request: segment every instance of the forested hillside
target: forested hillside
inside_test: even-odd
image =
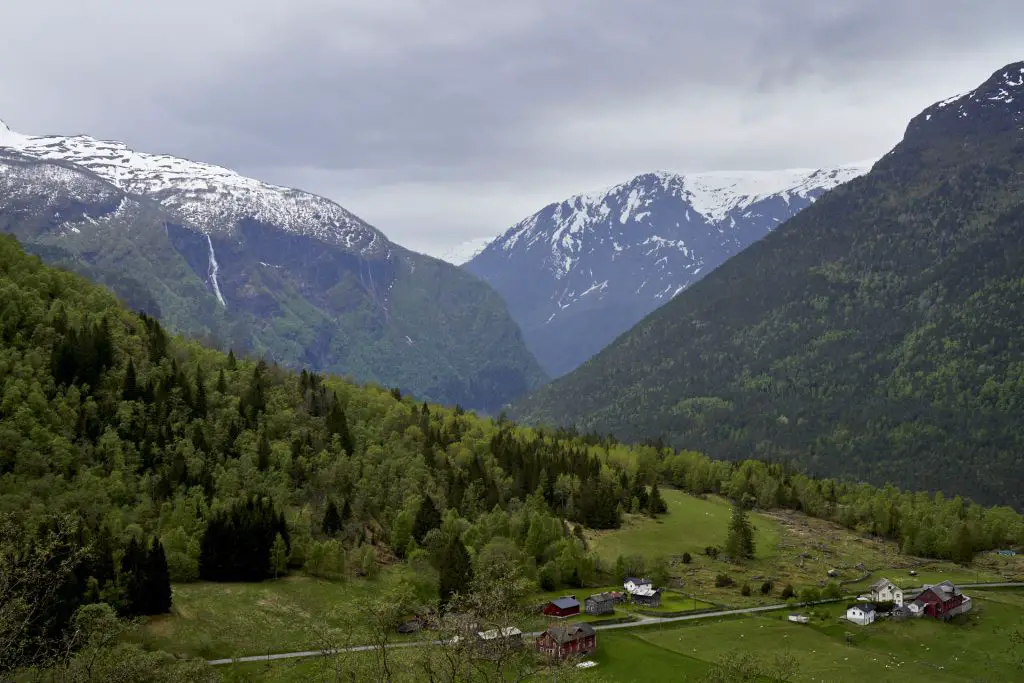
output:
[[[513,405],[512,416],[533,423],[550,423],[613,434],[624,440],[663,437],[674,446],[699,449],[719,459],[766,458],[794,463],[815,475],[837,475],[884,484],[970,496],[982,502],[1024,507],[1024,321],[1020,305],[1024,290],[1024,63],[1002,68],[976,90],[929,108],[909,124],[904,140],[863,176],[828,192],[812,206],[655,312],[577,371]]]
[[[546,433],[411,400],[396,389],[365,387],[216,352],[168,335],[154,319],[126,311],[108,291],[26,255],[12,237],[0,238],[0,561],[8,578],[60,533],[63,563],[47,564],[52,580],[29,583],[51,598],[14,638],[32,644],[65,630],[77,604],[98,601],[118,604],[131,589],[132,556],[145,568],[165,563],[150,556],[163,552],[171,580],[260,580],[298,569],[323,577],[373,573],[380,564],[407,559],[435,598],[446,599],[476,571],[501,559],[516,564],[531,581],[548,588],[587,585],[602,568],[570,521],[592,528],[616,528],[624,511],[660,513],[654,484],[671,483],[696,493],[719,492],[749,506],[796,508],[862,531],[900,540],[908,551],[938,557],[969,557],[971,551],[1024,542],[1024,520],[1009,508],[987,509],[964,501],[807,479],[775,464],[714,462],[699,454],[563,433]]]

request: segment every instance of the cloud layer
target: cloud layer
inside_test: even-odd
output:
[[[302,187],[334,198],[407,246],[437,254],[462,239],[495,233],[551,201],[656,168],[689,171],[829,165],[881,155],[898,140],[909,118],[935,100],[974,86],[999,67],[1024,56],[1015,20],[1018,3],[1004,0],[968,4],[952,0],[736,0],[718,3],[677,0],[523,0],[512,4],[466,0],[294,0],[288,3],[230,0],[127,4],[118,0],[18,0],[0,48],[0,117],[22,132],[84,133],[124,140],[136,148],[216,162],[268,180]]]

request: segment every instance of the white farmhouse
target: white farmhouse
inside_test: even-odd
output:
[[[892,602],[897,606],[902,606],[904,601],[904,595],[902,589],[886,578],[883,578],[871,585],[870,590],[872,599],[876,602]]]
[[[847,620],[851,622],[862,626],[872,624],[875,620],[876,614],[874,605],[866,604],[852,606],[847,609],[846,616]]]
[[[645,594],[653,592],[653,584],[650,579],[633,577],[626,577],[623,584],[625,591],[631,594]]]

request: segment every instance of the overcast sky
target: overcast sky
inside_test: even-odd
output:
[[[338,201],[407,247],[436,254],[463,240],[498,233],[547,203],[656,169],[687,171],[819,167],[881,156],[899,140],[909,118],[931,103],[979,84],[1001,66],[1024,58],[1018,0],[424,0],[176,0],[170,3],[117,0],[4,0],[0,15],[0,118],[23,133],[81,133],[125,141],[133,148],[217,163],[266,180],[314,191]]]

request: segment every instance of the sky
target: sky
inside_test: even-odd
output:
[[[89,135],[126,142],[131,148],[221,164],[253,177],[326,195],[371,223],[400,245],[437,255],[468,239],[496,235],[547,204],[658,169],[684,172],[829,166],[879,157],[898,142],[910,118],[935,101],[971,89],[1006,64],[1024,59],[1024,39],[1017,0],[572,0],[186,0],[144,3],[122,0],[6,0],[0,14],[0,118],[19,133]]]

